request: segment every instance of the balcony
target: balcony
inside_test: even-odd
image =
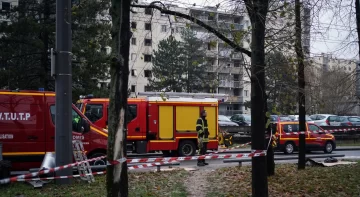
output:
[[[217,72],[222,73],[227,73],[238,74],[242,74],[242,69],[239,67],[234,67],[220,66],[219,68],[218,66]]]
[[[227,99],[227,104],[228,102],[235,103],[243,103],[244,101],[243,97],[241,96],[230,96],[228,100]]]
[[[230,88],[242,88],[244,85],[244,81],[234,81],[224,80],[220,80],[219,83],[219,87]]]
[[[220,29],[224,29],[234,31],[243,30],[243,27],[245,27],[241,24],[232,23],[224,22],[219,22],[219,27]]]
[[[243,114],[243,111],[241,110],[219,110],[219,115],[231,116],[237,114]]]
[[[216,57],[217,55],[217,51],[215,50],[207,50],[206,52],[206,56],[209,57]]]

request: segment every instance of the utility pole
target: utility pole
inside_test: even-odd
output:
[[[55,133],[55,150],[56,156],[55,160],[56,166],[64,165],[72,163],[72,86],[71,52],[72,43],[71,38],[71,0],[56,0],[56,55],[55,80],[56,102],[56,113],[55,122],[56,126]],[[56,173],[56,176],[63,176],[72,175],[72,168],[66,168],[68,169],[61,170]],[[55,182],[58,184],[69,184],[71,179],[59,179]]]

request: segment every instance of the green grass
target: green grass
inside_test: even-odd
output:
[[[360,196],[360,164],[358,163],[354,165],[348,165],[329,167],[308,167],[304,170],[298,171],[296,165],[288,164],[276,165],[276,175],[268,178],[269,188],[269,196],[279,197],[280,196],[293,197],[297,196],[306,197],[341,197]],[[225,168],[215,171],[212,176],[207,178],[210,184],[208,186],[208,197],[212,197],[251,196],[251,167],[232,167],[230,168]]]
[[[139,172],[129,173],[129,197],[161,197],[165,196],[178,197],[186,197],[187,193],[183,183],[189,172],[182,170],[158,172]],[[13,183],[10,185],[0,187],[0,196],[11,197],[22,194],[26,197],[63,197],[99,197],[106,196],[106,175],[101,176],[95,176],[96,182],[89,184],[79,179],[74,179],[72,184],[67,186],[59,186],[52,183],[46,185],[40,189],[34,189],[30,184],[24,183]]]
[[[355,142],[352,140],[337,140],[336,143],[337,148],[339,146],[360,146],[360,141],[355,141]]]

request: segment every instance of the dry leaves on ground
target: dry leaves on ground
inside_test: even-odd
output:
[[[280,164],[276,165],[276,175],[269,178],[269,196],[287,196],[291,197],[295,196],[308,197],[320,196],[329,197],[334,196],[338,197],[343,196],[360,196],[360,163],[353,165],[348,165],[329,167],[308,167],[304,170],[297,170],[297,165],[287,164]],[[208,178],[211,185],[207,186],[209,191],[207,196],[212,197],[251,196],[251,167],[247,166],[248,167],[231,167],[217,170]]]

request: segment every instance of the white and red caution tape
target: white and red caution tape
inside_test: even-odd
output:
[[[156,162],[162,162],[181,161],[186,161],[202,159],[216,159],[241,158],[245,158],[262,156],[266,156],[266,154],[267,150],[255,150],[250,153],[240,154],[235,154],[209,155],[193,156],[179,157],[175,157],[155,158],[141,158],[127,159],[127,163],[137,163]]]
[[[170,162],[158,162],[150,163],[142,164],[131,166],[128,167],[129,170],[140,169],[151,167],[164,165],[165,164],[171,164],[176,162],[177,161],[174,161]]]
[[[209,155],[216,154],[225,152],[235,149],[243,147],[251,144],[251,142],[246,142],[248,143],[238,145],[230,148],[219,151],[213,152],[207,155]]]
[[[49,180],[62,179],[75,178],[87,176],[92,175],[99,175],[106,174],[106,171],[101,171],[103,172],[96,172],[88,174],[82,174],[66,176],[58,176],[52,177],[36,178],[32,178],[20,179],[15,180],[19,182],[22,181],[32,181]]]
[[[18,176],[5,179],[0,180],[0,184],[5,184],[11,182],[13,182],[13,180],[21,179],[25,179],[41,175],[50,173],[64,169],[76,166],[83,163],[99,160],[105,158],[105,156],[101,156],[103,157],[98,157],[82,161],[57,167],[44,170],[37,172],[29,173],[24,175],[20,175]]]
[[[345,132],[357,130],[360,130],[360,128],[347,128],[345,129],[338,129],[324,130],[310,131],[306,131],[290,132],[282,132],[278,134],[281,135],[295,135],[311,133],[318,134],[324,133],[328,133]]]

